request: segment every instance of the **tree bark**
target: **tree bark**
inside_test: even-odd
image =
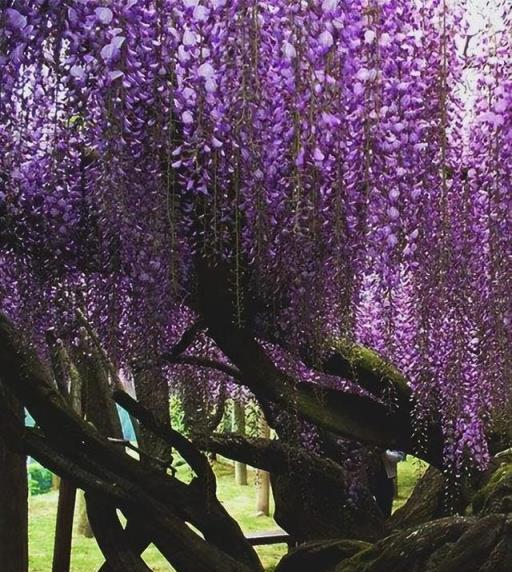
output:
[[[419,572],[508,572],[512,565],[512,543],[510,539],[512,520],[505,515],[491,515],[481,519],[469,517],[447,517],[396,534],[383,540],[338,564],[336,572],[408,572],[412,570]]]
[[[439,426],[435,425],[428,427],[425,446],[421,447],[417,444],[412,424],[412,403],[394,408],[370,396],[358,395],[298,381],[278,369],[255,338],[249,328],[236,319],[236,306],[227,276],[226,269],[220,265],[214,267],[199,259],[197,263],[198,283],[198,309],[208,328],[208,332],[217,345],[238,370],[238,379],[252,391],[260,403],[269,401],[286,410],[292,409],[305,419],[330,432],[363,442],[400,450],[419,456],[432,465],[443,467],[442,436]]]
[[[349,498],[347,475],[343,467],[331,460],[300,448],[292,447],[278,440],[270,440],[258,438],[244,438],[238,435],[214,435],[198,445],[208,450],[214,451],[228,458],[241,460],[250,465],[270,472],[275,502],[275,512],[274,517],[277,523],[293,537],[302,542],[322,539],[339,538],[359,539],[374,541],[385,536],[387,529],[381,514],[369,493],[363,487],[356,502]]]
[[[107,496],[109,501],[124,512],[126,517],[143,523],[155,545],[179,572],[262,572],[262,567],[254,551],[245,538],[239,526],[227,513],[216,497],[198,487],[194,481],[188,485],[170,476],[142,464],[128,455],[99,434],[90,424],[85,422],[73,411],[51,383],[48,372],[42,365],[36,355],[4,317],[0,315],[0,368],[1,382],[23,401],[41,430],[26,430],[9,414],[0,401],[0,427],[11,434],[10,438],[19,442],[34,456],[48,467],[87,491]],[[186,524],[191,524],[203,534],[204,539]],[[180,436],[192,449],[193,445]]]
[[[0,429],[0,562],[2,572],[28,572],[28,487],[26,455],[12,449],[12,444],[6,442]],[[21,423],[24,419],[24,410],[19,402],[5,392],[0,392],[0,397]]]
[[[335,539],[324,541],[307,543],[300,546],[286,555],[279,563],[275,572],[333,572],[337,564],[368,548],[371,548],[371,544],[356,540]]]
[[[170,426],[171,422],[170,415],[169,394],[169,390],[167,381],[158,367],[153,368],[134,372],[134,382],[137,399],[143,406],[152,411],[159,423]],[[172,449],[167,443],[143,426],[140,426],[140,433],[141,443],[139,443],[139,447],[150,456],[161,460],[169,465],[172,463]]]
[[[139,522],[129,520],[124,531],[117,516],[115,506],[101,495],[90,492],[84,495],[86,506],[86,517],[92,532],[107,560],[100,568],[100,572],[117,572],[126,569],[142,572],[148,569],[140,556],[150,542]],[[99,348],[90,346],[86,340],[82,340],[84,348],[91,347],[86,357],[82,355],[81,364],[81,372],[85,383],[87,398],[86,417],[104,436],[122,440],[123,435],[117,408],[111,397],[111,392],[108,380],[108,372],[105,366],[106,359],[100,359]],[[106,403],[109,415],[104,414]]]
[[[101,570],[113,572],[152,572],[142,559],[139,552],[133,544],[128,542],[128,537],[124,532],[116,512],[116,507],[106,499],[97,494],[91,499],[86,496],[88,509],[88,513],[91,524],[96,533],[96,538],[101,549],[107,560],[108,565],[102,566]]]

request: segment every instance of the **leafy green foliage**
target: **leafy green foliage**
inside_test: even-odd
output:
[[[52,473],[49,470],[37,463],[33,463],[28,466],[28,473],[29,487],[31,496],[44,494],[50,491],[52,487],[53,477]]]

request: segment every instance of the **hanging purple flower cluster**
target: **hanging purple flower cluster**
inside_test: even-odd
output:
[[[21,323],[30,324],[41,336],[50,323],[63,331],[71,327],[76,307],[87,313],[118,363],[159,353],[170,344],[188,320],[182,306],[193,286],[193,255],[224,257],[234,263],[233,289],[243,309],[245,276],[250,268],[250,295],[262,297],[267,310],[259,318],[289,352],[306,343],[319,352],[333,336],[370,345],[404,370],[418,400],[418,432],[432,416],[441,419],[446,435],[446,455],[458,468],[467,456],[480,465],[488,460],[484,430],[510,384],[512,217],[509,161],[512,143],[512,75],[506,53],[511,47],[505,33],[481,47],[480,55],[468,62],[459,49],[466,30],[458,1],[318,0],[307,2],[280,0],[97,0],[68,2],[12,0],[0,13],[0,279],[1,307]],[[471,106],[460,94],[464,67],[471,65],[479,76]]]

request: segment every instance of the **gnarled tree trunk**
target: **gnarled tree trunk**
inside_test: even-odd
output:
[[[177,448],[198,476],[189,485],[134,459],[104,437],[90,424],[84,421],[73,411],[51,383],[47,371],[41,364],[36,355],[4,318],[0,315],[0,382],[25,403],[40,428],[36,430],[25,429],[20,421],[0,402],[0,430],[8,434],[10,439],[62,477],[71,480],[88,494],[104,498],[106,505],[120,509],[127,518],[143,524],[148,536],[178,572],[262,572],[261,564],[236,522],[231,519],[215,495],[215,481],[207,460],[191,443],[168,427],[160,425],[150,413],[143,420],[161,437]],[[118,562],[121,555],[129,549],[131,561],[138,562],[138,554],[122,534],[116,535],[109,526],[105,527],[100,523],[96,532],[106,537],[97,539],[114,572],[127,570]],[[197,534],[188,524],[192,524],[202,535]]]
[[[115,510],[120,509],[129,520],[140,523],[148,537],[179,572],[261,572],[261,565],[236,523],[228,516],[215,494],[215,479],[207,460],[194,445],[124,393],[116,392],[116,400],[165,443],[176,448],[197,475],[188,486],[151,465],[139,463],[78,417],[50,383],[45,369],[8,323],[0,315],[0,381],[27,405],[41,430],[29,430],[0,402],[0,428],[44,464],[86,490],[87,494],[96,498],[91,514],[101,547],[113,572],[129,569],[146,571],[140,556],[140,548],[116,520]],[[485,572],[484,555],[500,570],[509,562],[509,517],[505,515],[439,520],[402,533],[398,532],[380,541],[387,531],[377,512],[373,530],[355,530],[354,523],[362,522],[367,526],[374,502],[354,507],[354,522],[337,522],[331,506],[323,507],[316,519],[310,519],[310,506],[301,512],[298,498],[293,500],[294,512],[280,518],[287,521],[286,528],[301,539],[351,536],[355,539],[366,538],[378,542],[354,555],[347,549],[342,560],[331,570],[339,572],[376,572],[401,569],[400,554],[405,555],[406,563],[418,562],[418,572],[432,572],[447,553],[451,562],[463,568],[442,568],[448,572],[460,572],[471,561],[479,565],[478,571]],[[292,404],[304,418],[318,421],[323,428],[378,443],[400,444],[401,415],[395,417],[378,401],[356,395],[347,396],[302,384],[279,371],[248,332],[242,331],[224,319],[216,324],[216,316],[210,316],[212,322],[209,331],[237,367],[225,366],[252,389],[262,404]],[[208,436],[205,447],[281,476],[302,474],[310,492],[328,483],[333,492],[342,491],[346,475],[340,465],[299,448],[290,453],[289,444],[271,441]],[[480,506],[507,507],[507,481],[499,478],[500,502],[489,493]],[[359,413],[376,413],[376,417],[360,418],[347,408],[351,404],[360,407]],[[438,543],[444,538],[453,539],[449,554]],[[428,447],[425,456],[435,458],[439,442]],[[116,433],[114,427],[106,425],[101,429],[104,434]],[[477,549],[474,538],[478,532],[484,539]],[[384,424],[383,434],[374,435],[380,421]],[[191,524],[204,535],[198,536],[187,524]],[[111,409],[113,401],[107,396],[105,406]],[[340,495],[340,508],[346,500]],[[410,436],[405,436],[403,443],[410,442]],[[100,415],[95,424],[103,424]],[[315,537],[306,530],[315,529]],[[399,552],[400,542],[406,551]],[[331,505],[336,507],[334,493]],[[381,568],[384,561],[389,569]]]
[[[347,476],[345,470],[338,464],[306,450],[290,446],[280,441],[257,438],[244,438],[238,435],[214,435],[198,445],[229,458],[237,459],[270,472],[276,506],[274,517],[277,523],[296,539],[302,542],[322,539],[343,538],[375,540],[385,535],[386,531],[383,518],[374,501],[363,489],[357,503],[351,502],[347,495]]]
[[[137,399],[143,406],[152,411],[155,416],[160,423],[170,426],[171,422],[170,415],[169,390],[167,381],[158,367],[134,372],[134,382]],[[157,459],[169,465],[172,463],[172,451],[169,445],[142,426],[140,429],[140,435],[141,441],[138,446],[150,456]]]

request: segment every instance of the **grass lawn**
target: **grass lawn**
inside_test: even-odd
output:
[[[410,456],[408,456],[406,461],[398,464],[398,497],[394,500],[393,508],[395,510],[403,506],[411,494],[414,487],[419,478],[423,475],[427,467],[426,463]]]
[[[214,468],[218,479],[218,495],[228,511],[236,518],[245,532],[267,531],[277,527],[272,517],[256,516],[255,511],[256,502],[255,471],[249,470],[249,486],[243,487],[235,485],[232,465],[224,462],[218,462]],[[30,572],[49,572],[51,568],[57,499],[57,492],[53,491],[45,495],[30,497]],[[95,541],[75,534],[73,539],[72,572],[93,572],[99,568],[103,560]],[[395,507],[401,506],[409,496],[416,481],[424,469],[423,465],[409,457],[408,461],[399,464],[399,496],[395,503]],[[271,571],[286,551],[286,545],[276,545],[256,548],[267,570]],[[169,572],[173,570],[154,547],[150,547],[143,556],[153,572]],[[187,469],[181,468],[179,472],[183,478],[187,478]]]

